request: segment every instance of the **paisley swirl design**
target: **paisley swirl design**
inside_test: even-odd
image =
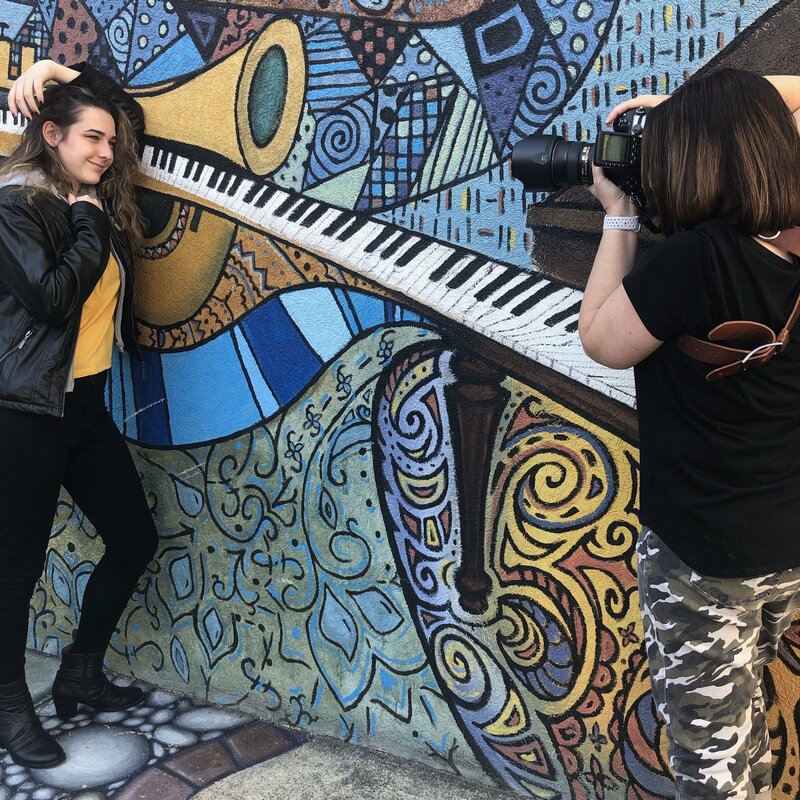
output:
[[[560,542],[567,532],[584,530],[604,516],[614,497],[617,478],[609,453],[599,440],[584,430],[545,419],[536,421],[529,417],[530,424],[507,441],[506,445],[514,448],[515,459],[504,466],[495,483],[500,515],[510,512],[515,518],[518,528],[530,542],[534,552],[539,552],[551,542]],[[517,415],[516,424],[523,424],[522,415]]]
[[[486,648],[466,635],[459,629],[447,625],[432,632],[431,645],[439,672],[446,680],[448,691],[453,694],[459,704],[472,708],[484,708],[491,693],[492,677],[490,666],[494,661]]]
[[[445,393],[453,379],[447,350],[412,349],[399,353],[382,382],[377,414],[381,467],[386,484],[385,513],[392,523],[395,553],[408,581],[406,592],[438,678],[459,711],[461,725],[481,759],[517,790],[536,795],[570,788],[573,797],[587,797],[591,780],[611,782],[607,730],[613,709],[613,693],[619,689],[621,655],[642,642],[636,604],[630,601],[636,585],[627,547],[632,551],[633,499],[620,490],[620,464],[635,464],[629,448],[552,401],[508,380],[511,396],[496,438],[487,505],[489,539],[485,569],[494,578],[485,614],[469,615],[461,608],[451,577],[460,560],[459,518]],[[453,517],[447,544],[438,550],[425,540],[425,523],[446,506]],[[428,493],[412,492],[399,475],[417,477]],[[444,492],[437,487],[437,476],[449,476]],[[432,508],[427,497],[437,497]]]
[[[536,604],[527,598],[504,598],[502,613],[504,623],[510,624],[509,636],[504,635],[505,624],[500,626],[498,636],[505,654],[518,678],[525,683],[536,696],[544,700],[553,700],[565,697],[573,686],[578,671],[576,664],[584,654],[575,652],[575,642],[563,616],[549,606],[548,598],[540,595]]]

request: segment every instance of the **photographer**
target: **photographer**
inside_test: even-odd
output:
[[[727,69],[687,81],[672,97],[641,97],[614,108],[610,118],[635,105],[650,107],[642,143],[642,185],[657,211],[667,238],[635,270],[637,207],[595,166],[593,191],[608,217],[582,304],[578,330],[588,356],[614,369],[634,366],[640,431],[642,528],[637,547],[640,596],[654,698],[666,728],[677,799],[771,797],[771,753],[762,692],[762,668],[775,657],[779,640],[800,605],[800,413],[800,343],[789,338],[794,313],[800,313],[800,270],[784,231],[800,224],[800,137],[791,114],[800,106],[800,77],[763,78],[747,72]]]

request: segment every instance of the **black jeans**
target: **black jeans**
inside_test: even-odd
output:
[[[43,568],[61,486],[65,488],[98,531],[106,550],[86,584],[75,645],[82,652],[104,652],[136,583],[157,549],[157,534],[139,478],[126,444],[106,408],[104,400],[106,373],[77,379],[74,391],[67,394],[65,416],[60,418],[0,408],[0,630],[0,685],[23,677],[30,599]]]

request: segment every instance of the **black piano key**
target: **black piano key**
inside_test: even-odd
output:
[[[239,189],[244,179],[240,176],[233,176],[233,178],[226,189],[226,193],[231,197],[235,196]]]
[[[340,241],[345,241],[361,229],[363,223],[361,219],[357,217],[351,218],[346,226],[342,228],[336,236],[336,239]]]
[[[321,234],[325,236],[332,236],[346,224],[352,220],[344,214],[337,214],[331,222],[327,226]]]
[[[397,230],[392,228],[386,227],[365,247],[365,252],[372,253],[382,246],[393,234],[397,233]]]
[[[288,217],[289,221],[295,222],[309,210],[315,203],[314,201],[307,199],[303,199],[291,212]]]
[[[449,288],[459,288],[478,272],[479,269],[487,264],[487,260],[479,257],[475,257],[457,272],[445,285]]]
[[[220,179],[223,173],[219,168],[214,168],[206,183],[208,188],[216,188],[217,183]]]
[[[185,179],[189,177],[191,173],[193,168],[195,168],[196,164],[197,163],[187,158],[187,162],[185,166],[183,176]]]
[[[298,195],[290,195],[281,203],[279,205],[272,213],[276,216],[284,216],[294,204],[298,202]]]
[[[560,312],[558,312],[545,320],[544,324],[549,327],[553,327],[568,318],[578,313],[581,305],[581,301],[578,301]]]
[[[170,156],[167,166],[167,171],[171,174],[175,173],[174,172],[178,156],[173,152]]]
[[[435,282],[439,281],[447,275],[453,267],[454,267],[464,259],[463,253],[453,252],[442,264],[433,271],[429,277],[429,279]]]
[[[419,240],[419,241],[406,250],[396,261],[396,267],[404,267],[413,261],[424,251],[429,247],[431,243],[425,240]]]
[[[263,187],[257,183],[254,182],[246,193],[243,199],[243,202],[248,204],[252,203],[258,193]]]
[[[163,150],[160,155],[158,167],[161,169],[165,169],[168,162],[170,153],[166,150]]]
[[[570,333],[575,333],[578,329],[579,323],[578,318],[572,322],[566,325],[565,330]]]
[[[317,221],[327,210],[324,205],[319,204],[303,219],[301,224],[305,227],[312,227]]]
[[[519,298],[520,294],[528,290],[543,279],[537,275],[531,275],[521,283],[515,286],[492,301],[492,305],[496,308],[502,308]]]
[[[160,157],[160,153],[158,149],[154,147],[152,153],[150,161],[150,166],[155,167]]]
[[[532,295],[513,308],[510,313],[516,316],[519,316],[526,313],[542,300],[560,289],[561,285],[554,283],[549,283],[540,289]]]
[[[275,187],[271,184],[266,184],[263,188],[260,195],[253,201],[253,205],[258,208],[263,208],[276,191]]]
[[[409,237],[406,235],[402,234],[394,239],[381,253],[381,258],[390,258],[406,241],[407,243]]]
[[[512,279],[519,274],[519,270],[512,268],[506,268],[488,283],[476,292],[474,296],[476,300],[481,301],[488,299],[491,295],[500,290]]]
[[[198,183],[204,169],[204,163],[197,161],[194,172],[191,178],[194,181]]]

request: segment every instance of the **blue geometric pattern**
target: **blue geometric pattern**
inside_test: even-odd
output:
[[[142,444],[160,446],[195,444],[226,438],[267,419],[297,399],[331,361],[361,335],[380,326],[402,322],[419,322],[420,316],[397,304],[356,290],[312,285],[281,293],[261,305],[226,330],[198,346],[173,353],[143,349],[143,364],[126,357],[114,360],[106,396],[113,417],[125,436]]]

